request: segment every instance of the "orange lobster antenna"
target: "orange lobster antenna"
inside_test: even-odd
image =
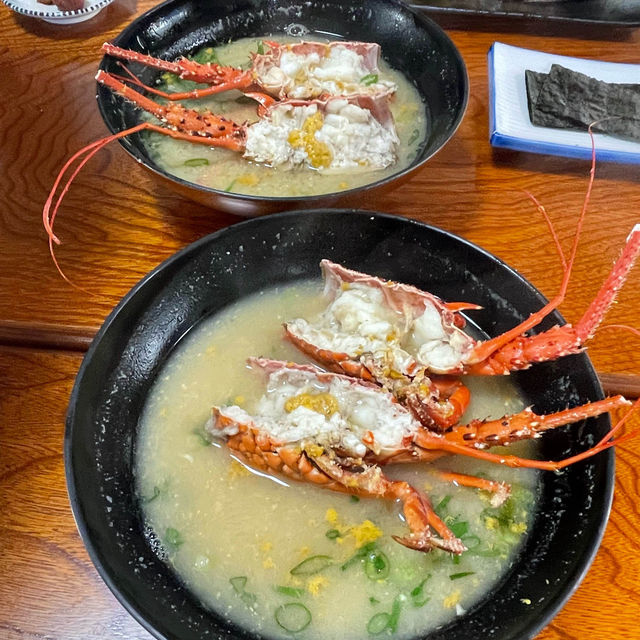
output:
[[[575,259],[582,229],[595,177],[596,160],[595,147],[595,142],[590,125],[589,132],[591,137],[592,155],[589,181],[586,194],[577,224],[573,243],[568,262],[563,257],[564,273],[559,293],[541,309],[529,316],[529,318],[510,330],[492,339],[482,342],[474,350],[475,357],[470,362],[471,364],[485,360],[498,349],[540,323],[541,320],[552,312],[564,301]]]

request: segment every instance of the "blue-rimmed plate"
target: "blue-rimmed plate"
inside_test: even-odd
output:
[[[591,141],[588,133],[584,132],[533,126],[529,117],[525,79],[525,70],[549,73],[552,64],[558,64],[575,71],[583,73],[602,81],[622,83],[640,83],[640,65],[607,62],[557,55],[512,46],[497,42],[492,45],[488,55],[488,64],[490,99],[490,141],[493,146],[537,153],[583,158],[591,158]],[[597,160],[640,164],[640,143],[622,139],[603,134],[594,134]]]

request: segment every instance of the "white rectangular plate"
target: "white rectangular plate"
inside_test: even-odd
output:
[[[511,46],[496,41],[489,50],[488,59],[490,106],[490,142],[494,146],[539,153],[581,158],[591,158],[591,141],[588,133],[576,131],[533,126],[529,118],[525,80],[525,70],[549,73],[552,64],[559,64],[569,69],[580,72],[602,81],[621,83],[640,83],[640,65],[615,63],[557,55]],[[597,160],[640,164],[640,143],[601,134],[594,134]]]

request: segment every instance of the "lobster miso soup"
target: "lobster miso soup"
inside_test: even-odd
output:
[[[391,81],[398,86],[390,104],[399,143],[396,162],[383,169],[366,169],[322,171],[303,166],[290,169],[283,166],[270,166],[245,159],[240,152],[177,140],[155,133],[148,133],[147,143],[152,159],[165,171],[190,182],[229,192],[268,197],[292,197],[330,193],[354,188],[380,180],[408,166],[416,156],[420,145],[426,136],[427,122],[425,107],[417,90],[403,74],[393,69],[381,59],[379,82]],[[236,91],[230,91],[197,100],[183,101],[184,105],[199,111],[207,110],[241,124],[258,122],[257,103]],[[263,48],[262,42],[254,38],[245,38],[220,47],[204,49],[195,56],[195,60],[214,61],[238,68],[248,68],[251,54]],[[170,74],[164,74],[161,88],[169,92],[183,92],[202,85],[180,79]],[[295,38],[270,37],[274,42],[296,42]],[[323,41],[311,34],[305,40]]]
[[[493,508],[487,496],[476,490],[443,483],[433,474],[433,465],[424,464],[384,467],[390,477],[406,480],[429,495],[439,514],[469,549],[459,557],[437,550],[425,553],[403,547],[390,537],[409,533],[398,504],[378,499],[360,499],[282,477],[273,477],[245,466],[223,445],[208,442],[203,429],[213,405],[238,404],[250,412],[264,389],[264,376],[246,367],[246,357],[253,355],[304,362],[304,357],[282,339],[282,321],[303,315],[310,320],[324,306],[319,282],[267,290],[231,307],[196,328],[171,357],[152,390],[142,418],[137,451],[137,483],[150,540],[159,541],[165,558],[191,591],[209,608],[245,628],[272,638],[353,638],[364,638],[378,634],[400,638],[414,637],[463,614],[493,586],[510,566],[529,525],[536,491],[537,472],[504,468],[468,459],[445,458],[437,466],[511,482],[514,494],[502,507]],[[522,408],[518,396],[503,377],[471,381],[473,400],[470,414],[496,417]],[[522,445],[510,448],[524,453]]]

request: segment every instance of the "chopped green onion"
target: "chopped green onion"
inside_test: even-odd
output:
[[[423,593],[424,585],[431,576],[431,574],[430,574],[425,578],[423,579],[421,583],[410,592],[411,597],[418,597],[422,595]]]
[[[394,600],[391,613],[389,619],[388,624],[388,628],[392,633],[396,633],[401,610],[402,595],[398,595]]]
[[[381,633],[387,629],[389,622],[390,615],[385,612],[381,612],[374,615],[369,621],[367,625],[367,632],[371,635],[377,635]]]
[[[368,86],[378,82],[379,77],[378,74],[368,74],[366,75],[360,79],[360,83],[365,84],[363,85]]]
[[[477,536],[472,534],[470,535],[466,535],[461,538],[463,542],[469,551],[477,548],[481,543],[481,539]]]
[[[329,539],[335,539],[341,536],[339,530],[335,529],[329,529],[325,534],[325,536]]]
[[[230,192],[233,188],[235,184],[236,180],[237,179],[235,179],[231,181],[231,183],[223,190],[226,192]]]
[[[168,527],[165,531],[165,537],[164,539],[165,545],[169,546],[172,550],[176,550],[182,545],[184,541],[181,536],[180,532],[174,528]]]
[[[430,599],[430,597],[424,597],[424,585],[431,576],[431,573],[425,577],[420,584],[410,591],[410,595],[412,602],[413,606],[417,608],[424,606]]]
[[[395,633],[397,630],[401,609],[401,604],[404,597],[401,593],[393,601],[391,613],[381,612],[374,615],[369,621],[367,625],[367,632],[372,635],[377,635],[388,629],[391,633]]]
[[[377,599],[373,597],[369,597],[369,601],[371,605],[379,604],[380,601]]]
[[[300,603],[287,603],[277,608],[275,612],[275,619],[278,625],[286,631],[292,633],[296,633],[302,631],[311,623],[312,617],[308,608]]]
[[[463,521],[461,522],[457,522],[453,524],[449,527],[451,531],[457,538],[461,538],[463,536],[468,533],[469,527],[467,522]]]
[[[216,51],[213,47],[208,47],[199,51],[192,59],[196,62],[200,64],[206,64],[213,63],[218,64],[219,62]]]
[[[370,553],[374,552],[376,546],[374,542],[371,542],[364,545],[353,555],[348,559],[341,566],[341,570],[345,570],[355,563],[367,557]]]
[[[247,576],[238,576],[230,579],[229,581],[233,588],[236,593],[240,594],[244,593],[247,580]]]
[[[410,145],[414,143],[418,139],[419,135],[419,129],[414,129],[411,134],[408,140],[407,144]]]
[[[325,555],[316,555],[308,558],[303,561],[290,570],[290,574],[295,575],[312,575],[320,572],[332,564],[332,557]]]
[[[201,428],[195,428],[192,433],[197,437],[200,444],[204,446],[208,446],[211,445],[211,442],[206,436]]]
[[[278,585],[274,588],[277,592],[283,595],[295,598],[299,598],[306,593],[304,589]]]
[[[154,500],[161,495],[161,490],[158,486],[154,486],[153,489],[153,496],[143,497],[141,499],[144,504],[148,504]]]
[[[375,580],[384,579],[389,575],[390,567],[387,556],[382,551],[374,550],[365,557],[365,573],[370,580]]]
[[[262,41],[259,41],[257,45],[257,53],[260,55],[264,55],[265,51],[264,49],[264,45]]]
[[[435,511],[440,515],[441,511],[443,511],[448,505],[452,497],[451,495],[448,495],[441,499],[441,500],[435,508]]]
[[[205,158],[192,158],[187,160],[183,163],[183,165],[189,167],[197,167],[207,165],[209,165],[209,160]]]
[[[452,554],[452,563],[456,565],[459,565],[460,563],[460,555]]]
[[[466,577],[467,576],[475,574],[474,570],[469,572],[462,572],[454,574],[452,574],[449,576],[451,580],[455,580]]]
[[[257,601],[257,597],[255,594],[245,591],[245,587],[247,582],[247,576],[237,576],[229,580],[234,590],[240,597],[245,604],[250,607],[254,605]]]
[[[361,500],[360,499],[359,497],[355,495],[351,495],[350,498],[351,502],[356,503],[357,503]]]

